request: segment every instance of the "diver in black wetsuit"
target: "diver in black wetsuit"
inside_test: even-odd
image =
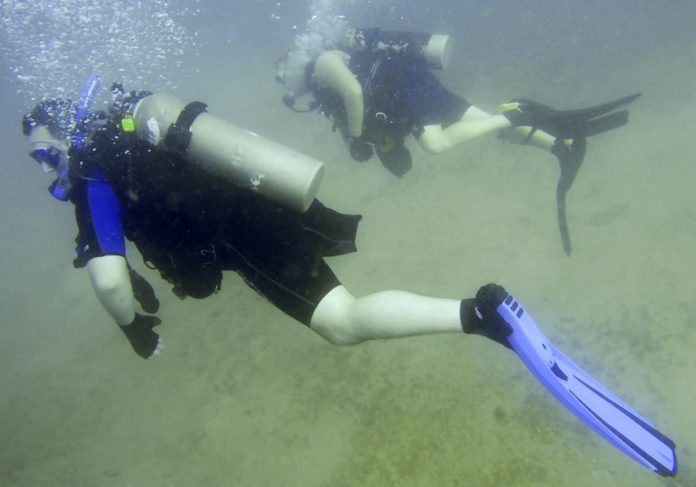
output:
[[[412,168],[411,156],[403,141],[411,133],[425,151],[432,154],[443,153],[475,137],[494,132],[506,141],[539,147],[553,153],[560,161],[561,173],[557,191],[559,222],[565,251],[569,254],[571,250],[565,217],[565,195],[584,159],[587,137],[616,128],[627,123],[627,111],[614,111],[636,99],[640,95],[634,95],[589,109],[566,111],[557,111],[530,100],[520,99],[501,105],[501,114],[489,114],[443,87],[431,70],[447,66],[451,50],[448,36],[404,32],[384,31],[377,28],[347,29],[338,41],[329,41],[315,34],[304,34],[296,37],[296,46],[277,65],[277,79],[285,89],[284,102],[292,108],[296,98],[306,94],[313,95],[310,107],[317,107],[332,120],[348,144],[352,158],[359,161],[368,160],[375,153],[386,168],[399,178]]]
[[[442,333],[472,333],[482,335],[512,349],[544,386],[583,422],[640,464],[666,477],[677,474],[676,444],[565,356],[542,333],[518,301],[495,283],[481,287],[474,298],[461,300],[431,298],[400,291],[385,291],[355,299],[339,282],[322,257],[355,251],[355,235],[360,217],[336,213],[313,199],[319,167],[311,160],[260,137],[225,124],[205,112],[205,105],[195,102],[184,106],[165,96],[116,90],[110,113],[85,113],[89,104],[47,99],[23,118],[23,130],[32,145],[31,157],[59,177],[49,190],[57,199],[74,202],[79,229],[76,267],[87,267],[95,292],[139,356],[146,358],[161,351],[160,336],[152,329],[161,322],[153,315],[160,306],[151,286],[128,266],[124,238],[134,241],[147,263],[158,269],[179,297],[203,298],[220,289],[223,270],[236,270],[247,283],[279,308],[334,344],[348,345],[371,339]],[[140,315],[134,308],[137,300],[148,315]],[[527,110],[545,109],[520,100]],[[239,182],[234,189],[224,175]]]
[[[240,274],[246,283],[291,317],[303,323],[330,342],[345,345],[372,339],[438,333],[473,332],[506,343],[496,324],[487,323],[478,317],[473,308],[485,309],[487,294],[501,290],[486,287],[480,299],[438,299],[400,291],[384,291],[355,299],[342,285],[322,258],[355,251],[355,235],[360,216],[340,214],[324,206],[312,196],[316,189],[312,175],[307,185],[286,186],[285,166],[294,164],[298,170],[314,162],[255,134],[249,135],[223,123],[205,111],[205,105],[195,102],[182,108],[166,96],[140,92],[125,93],[116,85],[110,111],[75,116],[83,105],[61,100],[44,100],[23,118],[23,133],[29,137],[32,158],[58,176],[50,191],[56,198],[74,203],[78,226],[76,267],[86,267],[98,298],[140,356],[146,358],[161,351],[160,337],[152,328],[161,322],[154,314],[160,306],[151,286],[127,264],[125,238],[133,241],[149,266],[158,269],[179,297],[203,298],[220,290],[224,271],[231,270]],[[250,188],[232,184],[220,173],[225,171],[214,154],[228,153],[213,144],[229,144],[234,157],[227,169],[238,174],[242,166],[255,167],[280,154],[287,153],[277,174],[258,174],[250,179]],[[172,115],[173,124],[156,118],[163,114]],[[252,152],[265,154],[262,161],[245,154]],[[250,141],[255,150],[243,151],[239,148]],[[278,201],[304,201],[308,203],[282,204]],[[146,314],[136,312],[136,299]]]

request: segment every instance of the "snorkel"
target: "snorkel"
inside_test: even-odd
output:
[[[70,143],[72,147],[81,150],[84,146],[85,135],[83,130],[84,122],[89,113],[89,110],[94,101],[95,94],[99,88],[100,82],[100,77],[93,73],[88,79],[83,89],[76,109],[75,118],[75,123]],[[50,186],[49,191],[52,196],[61,201],[68,201],[71,186],[68,175],[69,157],[56,168],[58,176],[57,180]]]
[[[76,109],[76,116],[75,127],[72,138],[72,146],[76,147],[79,150],[83,148],[84,144],[84,134],[82,130],[82,123],[89,113],[89,110],[94,101],[94,98],[100,84],[100,77],[93,73],[88,79],[84,87]]]

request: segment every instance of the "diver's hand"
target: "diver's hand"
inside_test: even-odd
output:
[[[128,339],[135,352],[140,356],[146,359],[155,354],[157,356],[164,347],[162,340],[153,328],[162,322],[157,316],[144,316],[136,313],[133,322],[127,325],[119,325],[119,326]]]
[[[509,324],[498,314],[497,309],[500,304],[510,295],[502,286],[492,283],[483,286],[478,291],[475,298],[475,312],[480,322],[478,326],[475,326],[471,332],[491,339],[509,348],[511,348],[507,338],[513,331]]]
[[[351,137],[349,143],[349,148],[351,157],[355,160],[359,162],[364,162],[368,160],[372,157],[373,153],[373,149],[371,145],[358,137]]]

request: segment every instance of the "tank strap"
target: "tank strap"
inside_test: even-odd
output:
[[[191,127],[196,118],[202,113],[207,112],[207,104],[200,102],[191,102],[185,106],[179,115],[176,122],[169,127],[164,143],[167,148],[178,153],[183,154],[187,151],[192,136]]]

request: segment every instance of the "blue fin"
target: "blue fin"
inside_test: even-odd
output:
[[[512,332],[506,339],[527,367],[548,390],[567,408],[589,427],[610,443],[643,466],[663,476],[675,476],[678,468],[674,442],[663,434],[633,409],[599,383],[554,346],[543,334],[532,319],[512,296],[508,296],[495,310],[511,328]]]

